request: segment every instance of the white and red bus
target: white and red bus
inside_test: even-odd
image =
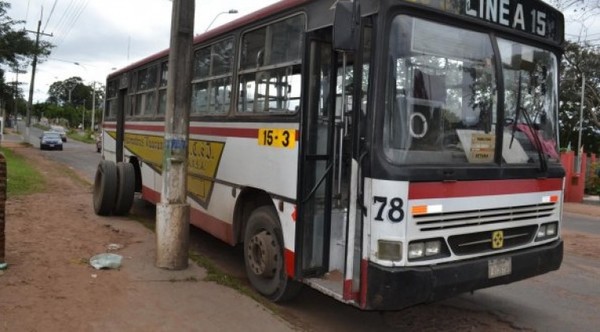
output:
[[[233,245],[243,243],[248,280],[259,293],[276,302],[290,299],[303,283],[346,303],[365,309],[398,309],[492,286],[510,283],[560,268],[564,246],[560,236],[564,180],[558,152],[558,112],[559,66],[564,35],[564,19],[561,13],[539,0],[360,0],[356,4],[340,1],[287,0],[279,2],[194,38],[192,94],[188,147],[188,201],[191,206],[190,223]],[[127,214],[136,191],[148,202],[160,203],[168,56],[168,49],[112,73],[107,80],[107,99],[102,128],[102,160],[97,173],[94,194],[95,210],[99,215]]]

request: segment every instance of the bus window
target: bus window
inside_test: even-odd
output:
[[[232,85],[231,80],[233,60],[233,37],[197,50],[194,55],[194,75],[192,83],[192,106],[191,113],[197,115],[204,115],[227,114],[230,108],[231,90]]]
[[[134,116],[154,115],[157,104],[156,97],[157,73],[157,66],[156,65],[142,69],[138,71],[136,89]]]
[[[117,92],[118,80],[114,80],[108,82],[106,90],[106,101],[105,118],[110,119],[115,118],[117,113]]]
[[[494,161],[496,137],[494,127],[496,123],[496,83],[492,44],[488,35],[399,15],[394,21],[390,38],[390,66],[387,89],[388,98],[384,131],[384,151],[389,158],[397,163],[489,163]]]
[[[528,163],[539,163],[539,156],[534,135],[539,136],[539,143],[546,159],[555,162],[560,162],[556,136],[556,114],[558,98],[558,60],[553,53],[538,48],[499,38],[498,42],[502,63],[505,90],[504,97],[506,107],[504,132],[503,161],[509,164]]]
[[[300,108],[301,70],[301,52],[303,45],[303,34],[305,27],[304,16],[298,15],[287,19],[244,34],[241,47],[240,75],[239,80],[240,96],[238,106],[238,112],[245,113],[249,112],[254,113],[287,114],[295,112]]]
[[[167,84],[168,83],[167,79],[168,75],[168,62],[164,61],[161,65],[161,69],[159,87],[159,100],[158,115],[162,115],[166,114]]]

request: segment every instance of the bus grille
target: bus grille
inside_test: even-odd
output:
[[[481,225],[522,221],[535,221],[538,219],[551,216],[556,207],[556,203],[542,203],[540,204],[519,206],[487,209],[482,209],[452,212],[412,216],[420,232],[435,231],[446,229],[470,227]]]
[[[530,225],[528,226],[506,229],[502,230],[503,234],[502,246],[496,249],[493,248],[492,241],[494,231],[490,231],[459,235],[449,237],[448,242],[452,251],[457,255],[462,255],[477,254],[489,252],[499,249],[507,249],[527,244],[532,242],[538,227],[537,225]]]

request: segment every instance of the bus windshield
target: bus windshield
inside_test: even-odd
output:
[[[498,102],[500,97],[504,102],[502,149],[502,162],[509,164],[536,164],[557,158],[556,134],[557,82],[557,59],[551,52],[502,39],[498,40],[499,55],[495,55],[491,37],[487,34],[449,26],[399,14],[393,21],[391,27],[388,59],[390,68],[386,84],[386,102],[383,149],[388,159],[397,164],[480,164],[493,163],[496,159],[496,143],[499,139],[497,128],[499,116]],[[497,58],[502,60],[504,84],[503,95],[498,88]]]

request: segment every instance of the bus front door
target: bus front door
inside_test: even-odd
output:
[[[297,223],[296,246],[296,267],[297,277],[304,279],[307,283],[314,283],[345,299],[349,299],[359,290],[360,246],[360,223],[355,222],[362,217],[353,212],[357,208],[350,203],[356,200],[356,185],[351,184],[357,181],[357,164],[353,158],[353,125],[351,107],[354,92],[352,91],[353,81],[359,79],[352,74],[351,60],[347,55],[333,51],[331,42],[325,36],[331,36],[331,31],[312,35],[308,39],[308,62],[304,71],[308,73],[305,83],[305,110],[302,121],[302,154],[299,181],[300,185],[299,216]]]

